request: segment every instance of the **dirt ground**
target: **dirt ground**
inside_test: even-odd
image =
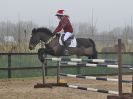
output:
[[[42,83],[42,81],[41,77],[37,77],[39,78],[24,78],[6,79],[0,79],[0,99],[107,99],[107,95],[109,95],[109,94],[94,92],[77,89],[68,88],[64,87],[60,87],[46,88],[39,88],[35,89],[34,86],[37,83]],[[117,82],[97,81],[95,80],[87,80],[71,78],[63,78],[65,81],[70,83],[70,84],[74,83],[72,84],[76,83],[76,85],[84,86],[89,87],[100,89],[104,89],[108,90],[117,91],[118,86],[117,83]],[[123,91],[126,92],[131,92],[131,84],[123,84]],[[56,77],[48,77],[47,80],[49,82],[56,82]],[[131,80],[131,76],[124,76],[123,79]],[[110,77],[113,78],[117,78],[115,77]]]

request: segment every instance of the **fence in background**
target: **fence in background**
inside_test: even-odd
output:
[[[33,72],[31,72],[31,76],[34,74],[32,73],[36,73],[36,70],[39,70],[38,74],[35,74],[39,76],[41,75],[41,62],[38,60],[37,53],[0,53],[0,71],[3,71],[6,76],[4,77],[8,78],[12,78],[13,72],[16,71],[16,74],[19,75],[20,73],[20,71],[24,71],[25,74],[27,70],[33,70]],[[132,65],[133,67],[133,52],[124,52],[123,54],[122,52],[123,58],[123,63],[128,65]],[[108,59],[113,58],[111,59],[117,58],[117,54],[115,53],[98,53],[98,57],[100,58],[104,58]],[[57,67],[56,63],[53,67],[53,64],[49,64],[46,68],[46,75],[48,75],[48,70],[51,69],[56,69]],[[76,74],[80,74],[81,70],[81,67],[83,66],[80,66],[76,67],[76,71],[74,71],[78,73]],[[63,66],[64,70],[66,68],[72,68],[76,66],[71,66],[67,67],[68,66]],[[1,73],[0,75],[2,75]]]

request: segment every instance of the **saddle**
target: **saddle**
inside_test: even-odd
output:
[[[74,35],[73,35],[70,37],[65,41],[63,40],[65,35],[64,33],[61,37],[62,42],[64,46],[68,47],[71,43],[71,42],[74,38]]]
[[[64,43],[63,37],[64,39],[64,35],[63,35],[61,36],[60,37],[59,42],[61,46],[72,47],[76,47],[77,46],[77,42],[75,37],[74,36],[73,34],[71,37],[69,37]]]

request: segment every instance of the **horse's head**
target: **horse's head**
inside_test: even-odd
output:
[[[40,37],[37,32],[37,29],[34,28],[32,31],[31,38],[30,36],[29,49],[32,50],[33,50],[40,41]]]
[[[32,50],[33,50],[40,41],[40,40],[46,42],[52,34],[52,33],[49,29],[45,28],[39,28],[35,29],[35,27],[32,31],[32,32],[29,44],[29,49]]]

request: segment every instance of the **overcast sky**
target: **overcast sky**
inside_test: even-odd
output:
[[[111,29],[115,27],[123,26],[123,27],[128,24],[130,25],[131,24],[131,20],[133,16],[133,0],[0,0],[0,21],[6,21],[8,20],[12,22],[17,22],[20,20],[26,21],[30,21],[31,20],[37,24],[37,25],[42,26],[56,25],[58,21],[56,17],[54,16],[57,10],[60,9],[65,9],[70,15],[72,23],[87,22],[91,22],[92,12],[93,10],[93,15],[94,25],[95,23],[99,31],[102,31]]]

